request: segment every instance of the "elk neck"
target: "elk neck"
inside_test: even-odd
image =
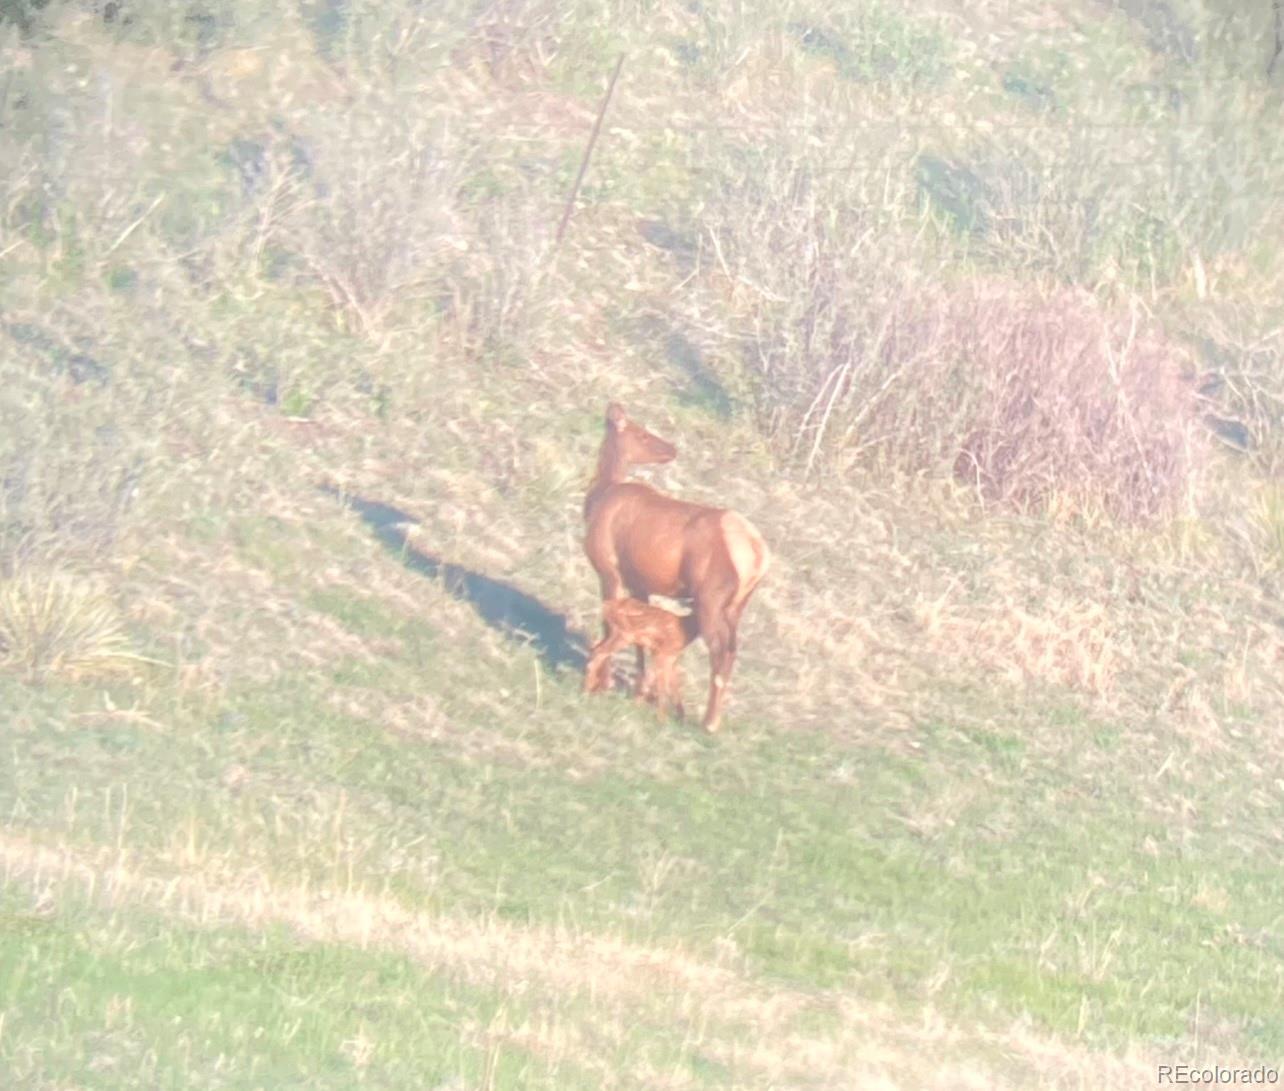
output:
[[[588,518],[593,507],[602,493],[611,486],[625,480],[628,470],[628,464],[613,433],[608,433],[600,448],[597,466],[586,496],[583,515]]]

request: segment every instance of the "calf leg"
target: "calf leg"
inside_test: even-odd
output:
[[[623,637],[618,633],[611,632],[608,628],[603,639],[596,643],[591,650],[585,672],[584,693],[594,693],[610,687],[611,656],[623,644]]]
[[[675,660],[668,672],[667,683],[667,690],[669,699],[676,717],[680,721],[685,720],[685,713],[682,695],[683,678],[680,668]]]
[[[639,702],[644,700],[654,706],[658,718],[663,719],[666,702],[665,695],[663,674],[656,668],[654,654],[648,669],[646,682],[642,692],[638,698]]]
[[[645,651],[641,644],[636,644],[636,658],[635,697],[639,700],[651,700],[654,695],[651,687],[647,683]]]
[[[668,707],[670,694],[669,689],[668,662],[662,653],[653,653],[650,670],[647,681],[647,693],[650,700],[655,704],[657,717],[663,719]]]
[[[613,681],[610,671],[610,657],[621,645],[621,639],[609,644],[613,632],[604,619],[603,624],[603,637],[591,650],[585,677],[585,692],[594,692],[611,688]],[[596,559],[593,551],[589,550],[590,560],[599,573],[600,595],[603,604],[609,601],[627,597],[627,592],[618,571],[618,562],[612,551]]]
[[[654,657],[651,663],[639,677],[635,688],[634,697],[638,703],[655,701],[657,696],[656,668]]]

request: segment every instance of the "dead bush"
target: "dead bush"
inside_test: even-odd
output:
[[[1085,293],[1063,291],[1044,301],[1001,290],[970,290],[927,307],[944,310],[944,322],[931,313],[927,325],[946,338],[936,351],[966,361],[980,390],[973,419],[953,465],[956,476],[974,484],[986,498],[1025,508],[1055,501],[1075,507],[1102,507],[1127,518],[1147,517],[1169,509],[1184,496],[1200,449],[1193,374],[1179,349],[1132,315],[1106,313]]]
[[[741,353],[755,379],[761,421],[787,458],[811,470],[862,464],[890,472],[951,474],[975,487],[983,499],[1023,510],[1054,505],[1060,510],[1105,510],[1124,518],[1148,517],[1170,508],[1184,496],[1200,453],[1194,369],[1182,351],[1137,311],[1106,310],[1087,292],[1061,289],[1046,294],[1005,281],[929,282],[888,268],[881,253],[864,260],[860,241],[845,253],[820,231],[764,243],[776,253],[776,274],[756,268],[745,278],[756,286],[738,335]]]
[[[1053,503],[1101,508],[1125,517],[1146,517],[1172,506],[1183,494],[1197,455],[1194,385],[1177,349],[1131,314],[1107,314],[1086,294],[1063,291],[1043,299],[1007,285],[924,289],[902,284],[850,317],[843,316],[829,332],[828,353],[810,356],[810,372],[801,372],[794,412],[795,446],[813,454],[828,444],[863,460],[914,474],[945,469],[974,486],[985,499],[1024,509]]]

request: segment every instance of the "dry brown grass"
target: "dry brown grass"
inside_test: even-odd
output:
[[[908,486],[903,496],[867,483],[855,499],[840,504],[824,487],[755,506],[749,490],[737,495],[772,544],[779,562],[747,614],[739,664],[740,705],[752,703],[788,723],[865,736],[882,747],[911,743],[915,734],[898,730],[933,717],[956,719],[963,713],[940,689],[941,681],[977,685],[1004,699],[1057,694],[1137,725],[1136,740],[1161,740],[1170,723],[1201,715],[1209,741],[1247,731],[1270,753],[1272,709],[1284,706],[1284,695],[1277,664],[1284,646],[1270,580],[1260,581],[1237,539],[1226,532],[1201,541],[1194,558],[1176,530],[1167,526],[1120,533],[1107,527],[1054,529],[1041,520],[978,518],[974,499],[935,488]],[[1194,695],[1175,703],[1164,698],[1183,677]]]
[[[1104,698],[1112,689],[1117,665],[1127,652],[1112,629],[1112,618],[1102,602],[1064,601],[1056,590],[1042,602],[1030,605],[1012,601],[953,610],[944,599],[917,602],[915,610],[930,646],[956,663],[974,663],[981,669],[1015,683],[1031,681],[1070,688]]]

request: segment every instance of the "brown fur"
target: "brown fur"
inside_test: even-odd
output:
[[[585,692],[597,692],[608,687],[611,656],[619,649],[632,644],[652,655],[638,688],[638,697],[654,700],[662,716],[671,705],[679,718],[683,718],[682,681],[679,659],[681,652],[699,635],[694,615],[679,616],[668,610],[631,598],[609,600],[603,604],[607,635],[592,648],[585,676]]]
[[[613,403],[607,409],[606,430],[595,475],[585,501],[585,552],[600,578],[603,602],[632,596],[644,602],[653,594],[693,600],[695,627],[709,649],[711,670],[710,692],[703,725],[710,733],[718,729],[736,651],[736,631],[742,611],[769,566],[770,554],[761,536],[745,518],[734,511],[686,502],[670,497],[642,483],[624,480],[631,465],[669,462],[676,456],[676,448],[628,419],[622,407]],[[637,652],[640,669],[645,659],[641,645]]]

